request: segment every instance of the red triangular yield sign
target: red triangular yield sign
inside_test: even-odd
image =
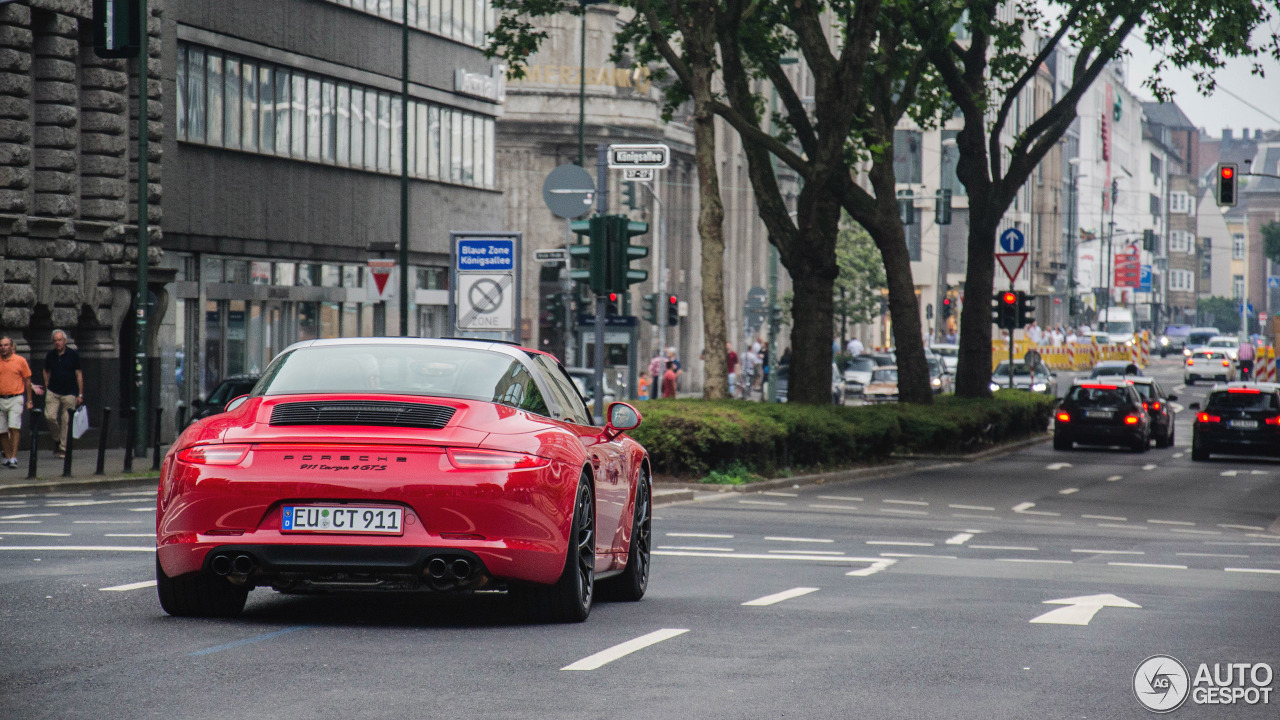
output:
[[[1028,253],[1024,252],[1018,253],[996,253],[995,256],[1002,269],[1011,283],[1015,282],[1028,257]]]
[[[385,293],[386,284],[391,274],[389,269],[374,268],[371,271],[373,279],[379,294]]]

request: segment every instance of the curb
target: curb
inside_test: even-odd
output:
[[[1052,439],[1052,433],[1047,432],[1038,434],[1030,438],[1001,445],[977,452],[963,455],[946,454],[936,455],[914,454],[895,454],[890,457],[897,459],[955,463],[959,462],[966,463],[979,462],[1008,454],[1015,451],[1047,442]]]
[[[39,480],[0,486],[0,495],[57,492],[69,490],[106,488],[122,485],[152,482],[158,479],[159,471],[127,476],[96,476],[89,478],[60,478],[44,481]]]

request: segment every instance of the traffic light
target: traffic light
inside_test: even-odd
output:
[[[1011,290],[994,294],[992,301],[992,322],[1001,328],[1011,330],[1017,327],[1019,295]]]
[[[608,292],[608,228],[604,216],[597,215],[587,220],[578,220],[571,223],[571,231],[580,236],[585,236],[586,242],[571,246],[569,250],[571,263],[569,276],[572,280],[587,284],[593,294],[599,295]]]
[[[1218,206],[1236,206],[1236,190],[1237,166],[1233,163],[1224,163],[1218,165],[1216,189],[1216,197]]]
[[[667,326],[675,326],[679,324],[679,300],[677,295],[669,295],[667,298]]]
[[[954,300],[949,296],[942,298],[942,305],[941,316],[944,320],[954,314]]]
[[[643,296],[643,307],[642,311],[644,320],[655,325],[659,325],[660,305],[661,296],[656,293],[650,293]]]
[[[936,201],[935,219],[935,223],[939,225],[947,225],[951,224],[952,209],[952,191],[949,189],[940,189],[939,196]]]
[[[932,320],[934,315],[934,308],[932,303],[926,305],[926,320]]]
[[[915,211],[914,204],[914,195],[913,191],[909,189],[898,191],[898,196],[899,212],[902,224],[905,226],[914,224]]]
[[[626,314],[625,309],[625,295],[614,292],[610,292],[607,296],[606,312],[606,316],[623,316]]]
[[[622,188],[623,204],[631,210],[636,210],[639,206],[637,199],[637,186],[635,182],[630,181],[622,182]]]
[[[102,58],[124,58],[137,57],[141,42],[141,20],[139,0],[93,0],[93,38],[95,55]]]
[[[648,223],[630,220],[626,215],[607,216],[609,231],[609,256],[608,291],[625,293],[630,285],[645,281],[648,277],[648,271],[630,268],[630,262],[646,258],[649,254],[649,248],[642,245],[630,245],[630,238],[648,233]]]
[[[1033,322],[1035,309],[1034,302],[1034,297],[1021,292],[1017,292],[1017,307],[1015,327],[1025,327]]]
[[[560,326],[562,323],[562,316],[564,313],[564,307],[563,305],[564,297],[563,293],[550,293],[542,297],[541,310],[544,316],[543,320],[545,324],[552,326]]]

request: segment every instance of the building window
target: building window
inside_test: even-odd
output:
[[[1202,253],[1201,251],[1201,277],[1207,282],[1211,281],[1212,273],[1212,262],[1211,241],[1211,237],[1203,237],[1201,240]]]
[[[1233,259],[1243,259],[1245,243],[1243,234],[1235,234],[1233,237],[1233,242],[1232,255]]]
[[[1233,275],[1233,299],[1240,299],[1243,295],[1243,275]]]
[[[897,183],[918,184],[922,182],[922,132],[911,130],[894,130],[894,170]]]
[[[497,13],[486,0],[328,0],[336,4],[373,15],[398,24],[407,16],[408,24],[417,29],[441,35],[475,47],[483,47],[486,35],[496,26]]]

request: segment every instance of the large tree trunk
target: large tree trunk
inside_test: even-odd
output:
[[[704,399],[713,400],[727,398],[727,334],[724,301],[724,264],[725,242],[723,232],[724,211],[720,192],[716,165],[714,115],[710,107],[711,91],[711,69],[699,67],[694,70],[699,98],[695,103],[694,127],[696,164],[698,172],[700,203],[698,225],[701,244],[701,267],[704,343]]]
[[[838,234],[841,209],[837,199],[809,185],[801,192],[797,217],[796,247],[781,253],[793,282],[794,296],[792,317],[791,352],[787,400],[791,403],[820,405],[831,403],[831,370],[834,327],[834,284],[838,274],[838,266],[835,260],[835,246]],[[778,348],[770,348],[771,362],[775,368],[781,354]]]
[[[957,371],[956,394],[965,397],[986,397],[990,395],[992,360],[991,340],[992,336],[991,299],[993,295],[994,265],[994,253],[999,215],[977,203],[972,202],[968,243],[968,261],[961,318],[961,333]]]
[[[898,376],[899,401],[927,405],[933,403],[933,396],[924,348],[918,298],[916,294],[903,227],[895,214],[891,222],[878,224],[882,229],[877,235],[886,274]]]

